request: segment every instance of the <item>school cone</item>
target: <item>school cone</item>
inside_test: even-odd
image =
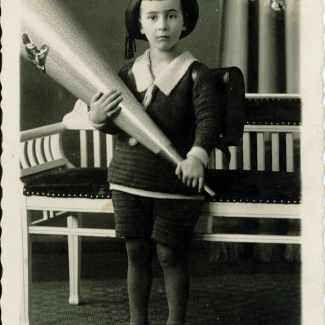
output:
[[[183,160],[166,136],[161,132],[113,69],[96,49],[90,38],[83,30],[81,26],[73,16],[63,2],[59,0],[21,0],[21,27],[22,39],[20,51],[21,56],[28,60],[41,70],[67,89],[75,96],[89,105],[93,95],[98,92],[106,93],[110,90],[119,90],[124,100],[120,103],[121,111],[113,120],[116,125],[133,137],[154,153],[168,160],[175,165]],[[215,193],[205,184],[204,190],[213,197]]]

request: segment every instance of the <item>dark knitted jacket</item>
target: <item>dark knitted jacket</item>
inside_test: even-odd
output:
[[[186,154],[195,146],[203,147],[209,155],[220,133],[221,123],[214,81],[207,66],[196,62],[198,69],[194,85],[192,75],[193,63],[169,95],[168,97],[157,88],[149,105],[146,110],[152,119],[171,142],[182,157],[186,158]],[[108,170],[108,179],[110,183],[148,191],[178,194],[197,194],[197,190],[184,185],[175,174],[176,167],[153,153],[139,143],[133,147],[128,143],[129,137],[126,133],[113,126],[109,120],[101,131],[107,133],[114,134],[118,133],[118,136],[112,160]],[[129,64],[121,69],[119,75],[139,101],[142,102],[146,92],[137,92],[134,75],[128,71],[133,64]]]

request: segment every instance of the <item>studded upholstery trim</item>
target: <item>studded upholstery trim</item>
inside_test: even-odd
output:
[[[207,170],[206,176],[206,180],[209,185],[216,193],[215,197],[206,196],[206,201],[213,202],[229,202],[252,203],[281,204],[297,204],[301,203],[301,195],[300,174],[296,173],[263,171],[231,170]],[[24,195],[29,196],[44,196],[49,197],[72,198],[107,199],[111,198],[111,193],[107,179],[107,168],[73,168],[75,169],[57,170],[38,174],[22,179],[25,184],[24,189]]]
[[[297,98],[287,99],[289,98],[246,98],[245,103],[245,115],[246,121],[244,122],[248,125],[301,125],[301,100]]]
[[[208,196],[207,200],[211,202],[226,202],[255,203],[278,204],[301,204],[301,178],[299,173],[244,170],[209,170],[206,176],[206,180],[210,187],[215,191],[216,195],[214,198]]]
[[[107,199],[112,197],[107,180],[107,168],[71,168],[73,169],[58,170],[54,170],[37,174],[23,178],[24,186],[23,194],[27,196],[44,196],[51,197],[74,198]]]

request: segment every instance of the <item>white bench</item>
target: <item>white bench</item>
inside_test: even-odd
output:
[[[68,235],[69,254],[70,304],[79,305],[80,259],[80,236],[115,237],[115,229],[89,229],[80,227],[81,214],[94,213],[114,214],[108,183],[102,187],[107,178],[102,176],[112,157],[114,140],[112,136],[102,134],[85,123],[85,106],[76,104],[74,111],[68,115],[59,123],[21,132],[21,174],[24,184],[24,193],[21,197],[21,211],[23,220],[24,274],[24,302],[22,314],[24,324],[29,324],[29,285],[31,281],[31,234],[56,235]],[[294,142],[299,141],[300,135],[299,116],[294,121],[290,121],[262,122],[260,118],[249,122],[245,127],[242,146],[230,148],[232,159],[229,165],[223,162],[222,153],[217,151],[211,155],[209,168],[226,175],[233,173],[251,173],[252,177],[263,179],[263,175],[287,175],[291,181],[299,184],[299,170],[295,171],[294,150]],[[217,196],[215,200],[205,203],[201,218],[194,237],[199,240],[222,242],[244,242],[300,244],[300,236],[229,234],[214,234],[212,230],[214,217],[233,217],[299,219],[300,188],[296,188],[296,192],[291,199],[285,198],[276,198],[274,203],[271,198],[253,196],[247,199],[235,197],[222,198]],[[281,104],[293,101],[296,106],[300,104],[299,96],[279,95],[246,95],[247,103],[256,101],[270,105],[276,109]],[[66,156],[63,150],[63,141],[70,143],[70,133],[79,132],[79,145],[73,144],[80,159],[79,166],[74,166]],[[75,178],[79,171],[89,173],[92,182],[98,176],[97,182],[90,192],[86,190],[87,184],[74,188],[69,185],[68,177]],[[67,216],[67,227],[54,227],[43,225],[46,220],[59,216]],[[66,183],[64,190],[61,186],[48,187],[46,177],[57,178]],[[252,161],[252,139],[256,134],[256,161]],[[42,218],[32,221],[32,211],[42,211]],[[285,150],[280,149],[279,140],[283,133],[285,138]],[[285,170],[281,170],[281,156],[285,156]],[[271,154],[266,154],[266,146],[270,142]],[[261,186],[267,188],[269,183]],[[256,171],[252,170],[254,164]]]

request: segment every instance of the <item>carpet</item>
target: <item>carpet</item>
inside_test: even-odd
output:
[[[270,263],[263,263],[251,260],[241,260],[233,264],[220,263],[216,264],[209,263],[209,257],[204,248],[200,247],[191,251],[189,255],[189,260],[191,279],[191,288],[187,319],[189,325],[300,325],[300,293],[300,263],[290,263],[286,261],[274,261]],[[87,325],[91,324],[102,325],[128,325],[129,314],[126,281],[126,272],[127,264],[125,252],[115,246],[110,250],[108,244],[104,250],[96,250],[92,244],[91,249],[87,249],[87,245],[83,245],[81,272],[81,305],[72,307],[68,303],[69,290],[68,275],[68,259],[66,250],[54,250],[43,251],[39,249],[33,249],[33,282],[31,286],[31,325]],[[165,325],[168,315],[168,310],[164,283],[161,268],[155,258],[153,268],[154,278],[150,301],[150,325]]]

